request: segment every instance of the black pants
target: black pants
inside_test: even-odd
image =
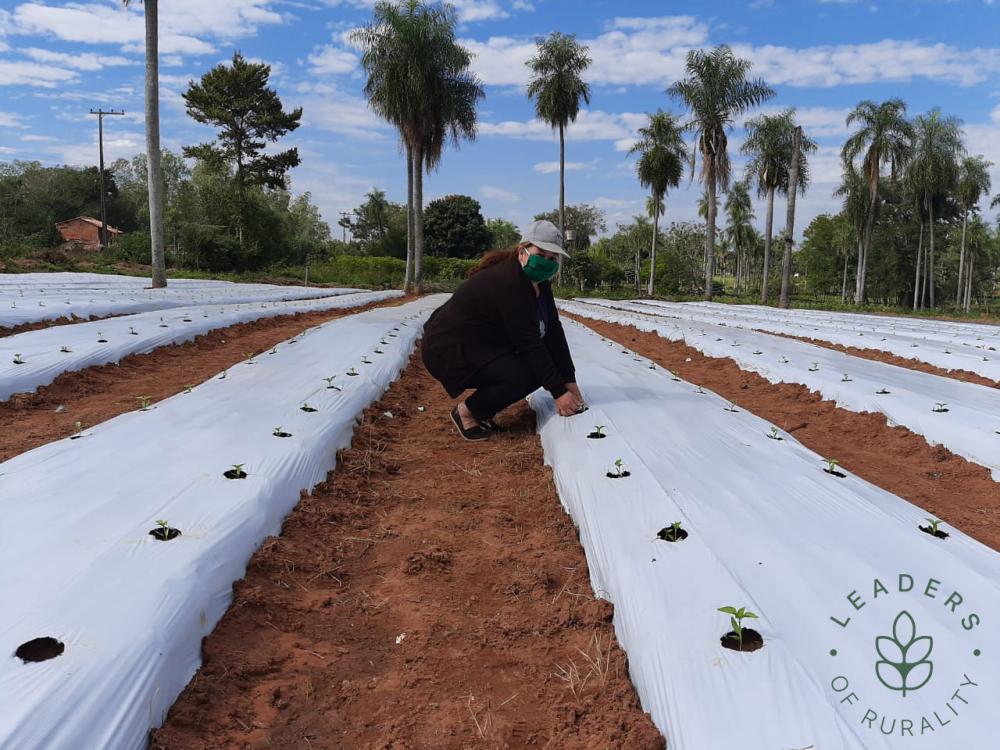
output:
[[[528,395],[540,387],[541,383],[536,380],[526,363],[515,354],[508,354],[497,359],[478,370],[468,384],[468,388],[476,389],[474,393],[464,402],[474,417],[480,421],[485,421],[493,418],[495,414]]]

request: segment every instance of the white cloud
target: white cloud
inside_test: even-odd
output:
[[[364,140],[377,140],[385,138],[386,132],[392,130],[387,124],[374,115],[365,100],[360,97],[346,93],[332,84],[321,84],[303,83],[296,87],[296,91],[302,96],[298,104],[303,107],[303,125]]]
[[[270,9],[273,0],[227,0],[223,2],[206,2],[202,0],[173,0],[160,6],[160,53],[166,55],[177,53],[199,55],[214,52],[217,43],[256,34],[260,27],[281,23],[283,19],[280,14]],[[17,6],[11,16],[10,33],[49,35],[65,41],[85,43],[120,44],[126,52],[142,52],[144,45],[144,26],[141,3],[133,3],[126,9],[119,4],[79,3],[57,6],[28,1]]]
[[[538,162],[533,167],[534,171],[544,174],[558,173],[560,169],[560,164],[558,161]],[[564,166],[566,171],[577,171],[594,170],[594,165],[590,163],[574,162],[566,162]]]
[[[92,140],[85,143],[66,143],[46,147],[46,151],[61,163],[76,166],[92,166],[98,164],[99,150],[96,131]],[[145,147],[144,135],[137,133],[126,133],[114,132],[110,133],[106,125],[104,136],[104,157],[106,166],[118,158],[129,158],[144,151]]]
[[[26,55],[37,62],[48,63],[54,63],[77,70],[92,71],[100,70],[105,67],[135,65],[139,64],[139,60],[133,60],[120,56],[110,56],[93,53],[76,53],[72,54],[57,52],[50,50],[32,47],[23,50]]]
[[[0,127],[20,129],[28,127],[24,123],[21,115],[14,113],[0,111]]]
[[[1000,50],[991,48],[965,49],[946,44],[926,44],[918,41],[886,39],[880,42],[865,44],[822,45],[798,48],[776,45],[734,45],[734,52],[754,61],[754,73],[775,84],[825,87],[886,81],[908,81],[918,78],[953,82],[966,87],[1000,72]],[[689,15],[643,18],[615,18],[607,31],[593,38],[580,40],[589,47],[593,63],[586,75],[593,85],[652,85],[665,86],[683,76],[686,55],[689,50],[722,40],[710,40],[708,25]],[[535,45],[532,39],[497,36],[485,40],[463,39],[462,43],[477,55],[472,67],[488,85],[524,86],[530,78],[525,62],[535,54]]]
[[[358,56],[352,52],[332,45],[327,45],[307,56],[311,71],[314,75],[333,75],[350,73],[357,68],[359,61]]]
[[[638,127],[646,121],[647,115],[640,113],[610,113],[599,110],[581,110],[576,122],[570,124],[567,130],[567,137],[576,140],[612,140],[633,138]],[[480,123],[479,130],[480,135],[494,135],[525,139],[550,141],[558,139],[558,132],[537,117],[526,121],[509,120],[496,123]]]
[[[54,66],[25,61],[8,61],[0,60],[0,86],[7,85],[22,85],[49,88],[53,88],[60,84],[74,81],[78,77],[75,72]]]
[[[520,201],[520,196],[514,192],[503,188],[492,186],[482,186],[479,191],[485,198],[507,203],[514,203]]]
[[[52,136],[48,136],[33,134],[21,135],[19,139],[25,142],[51,142],[59,140]]]
[[[467,23],[479,21],[498,19],[509,17],[510,13],[496,0],[450,0],[450,4],[455,7],[460,22]],[[347,5],[357,8],[369,8],[374,6],[377,0],[324,0],[325,4],[335,7],[343,5]],[[531,3],[524,0],[513,0],[510,6],[512,10],[533,10]]]

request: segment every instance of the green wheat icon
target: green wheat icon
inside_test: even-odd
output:
[[[929,658],[933,648],[933,639],[929,636],[917,636],[915,621],[907,611],[903,610],[898,614],[893,623],[893,636],[877,636],[876,641],[876,650],[881,658],[876,664],[876,674],[880,682],[890,690],[901,692],[903,698],[910,692],[918,690],[927,684],[933,673],[933,664]]]

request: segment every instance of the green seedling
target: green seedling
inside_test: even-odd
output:
[[[327,389],[332,389],[340,391],[341,389],[340,387],[333,384],[333,382],[336,376],[329,376],[322,379],[327,383]]]
[[[727,406],[724,410],[731,413],[735,413],[738,411],[734,402],[730,402],[728,408]]]
[[[251,364],[249,365],[255,364],[254,359],[254,353],[250,352],[252,353],[246,353],[247,359],[246,364]]]
[[[696,392],[700,394],[704,394],[706,393],[700,385],[699,385]]]
[[[687,533],[681,526],[681,522],[675,521],[670,525],[660,530],[657,535],[657,538],[669,542],[676,542],[687,538]]]
[[[935,407],[932,411],[936,413],[944,413],[949,411],[946,403],[936,403]]]
[[[19,365],[25,363],[20,353],[16,353],[14,356],[13,360],[13,364]]]
[[[274,428],[272,433],[274,437],[284,438],[291,437],[291,434],[283,431],[281,426],[279,426]]]
[[[244,464],[234,464],[232,468],[223,473],[225,477],[231,479],[243,479],[247,477],[247,473],[243,470]]]
[[[588,434],[587,438],[594,439],[602,439],[606,437],[604,433],[605,425],[595,425],[594,431]]]
[[[878,391],[876,391],[876,395],[887,395],[891,393],[889,390],[883,387],[883,388]]]
[[[160,527],[162,536],[166,538],[169,528],[169,522],[165,520],[161,519],[154,522]]]
[[[67,346],[63,346],[59,349],[61,353],[70,353],[71,351]]]
[[[675,370],[671,370],[672,380],[675,382],[680,382],[681,379],[678,374]]]
[[[228,370],[223,370],[220,376],[219,375],[219,379],[226,379]]]
[[[769,435],[767,436],[771,439],[780,441],[784,439],[779,435],[778,428],[771,426]]]
[[[625,469],[622,458],[619,458],[614,462],[615,472],[608,471],[606,475],[609,478],[622,478],[630,476],[630,472]]]
[[[166,325],[162,317],[160,317],[160,322],[159,327],[168,327],[167,323]]]
[[[75,424],[76,432],[69,438],[72,440],[78,439],[83,437],[83,425],[82,421],[76,421]]]
[[[98,332],[97,337],[98,335],[97,342],[100,343],[107,343],[107,341],[104,337],[102,332]]]
[[[813,362],[811,367],[809,369],[810,372],[815,372],[819,370],[819,363],[817,362]]]
[[[748,610],[743,607],[737,608],[730,606],[727,606],[718,608],[718,611],[731,615],[731,624],[732,630],[738,642],[740,651],[742,650],[744,629],[742,625],[742,620],[750,618],[757,619],[758,615]]]
[[[193,384],[186,384],[184,388],[184,392],[187,393],[191,393],[193,388]]]
[[[137,396],[135,397],[140,403],[140,411],[147,411],[150,405],[151,397],[145,396]]]
[[[303,405],[299,408],[303,411],[309,413],[316,412],[317,410],[316,408],[312,407],[307,403],[303,403]]]
[[[361,360],[362,364],[372,364],[372,360],[371,362],[366,356],[363,356]]]
[[[786,357],[782,356],[779,361],[784,364],[784,363],[788,363],[789,361]]]
[[[839,465],[839,461],[836,459],[825,459],[824,460],[828,465],[827,469],[824,469],[825,472],[836,476],[844,476],[836,470]]]
[[[852,380],[849,375],[848,373],[844,373],[843,377],[841,382],[852,382]]]
[[[352,367],[347,371],[346,375],[351,376],[357,376],[359,373]]]

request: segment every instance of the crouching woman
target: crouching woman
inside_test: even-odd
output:
[[[566,256],[559,231],[550,221],[535,222],[523,236],[516,250],[489,253],[446,303],[434,312],[425,326],[422,351],[423,360],[429,372],[441,383],[452,399],[469,389],[475,391],[452,410],[452,419],[460,435],[467,440],[485,440],[494,429],[494,415],[542,386],[552,394],[559,414],[568,417],[586,408],[575,380],[575,368],[553,298],[550,280],[558,271],[560,260]]]

